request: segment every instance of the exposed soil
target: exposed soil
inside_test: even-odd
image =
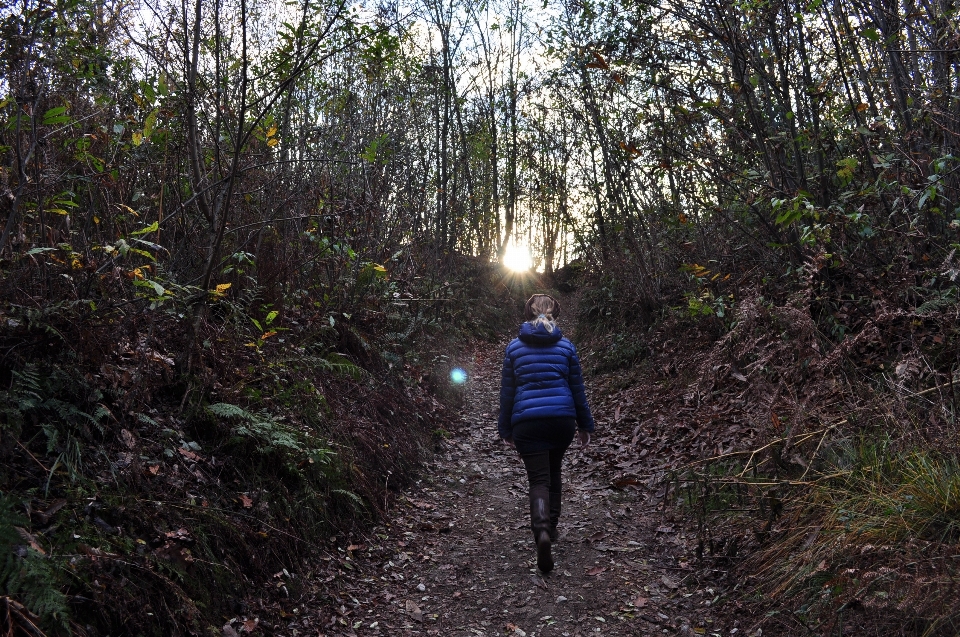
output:
[[[694,565],[695,533],[667,508],[663,510],[652,459],[645,462],[629,452],[631,432],[610,426],[621,417],[603,406],[610,401],[592,401],[598,432],[587,451],[572,446],[565,459],[564,503],[559,542],[554,546],[555,570],[546,576],[538,573],[528,515],[526,478],[519,456],[500,442],[496,432],[499,378],[504,343],[479,344],[463,366],[468,373],[461,420],[415,487],[403,492],[392,505],[388,523],[338,549],[328,557],[342,565],[334,580],[315,583],[315,598],[330,596],[332,587],[338,608],[328,617],[308,603],[296,609],[284,633],[334,635],[645,635],[662,634],[703,635],[744,633],[746,629],[711,612],[721,595],[722,572]],[[623,479],[624,462],[614,462],[624,457],[633,478]]]

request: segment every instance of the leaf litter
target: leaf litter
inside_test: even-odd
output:
[[[609,390],[600,382],[588,383],[599,430],[587,451],[572,446],[565,460],[563,514],[554,553],[557,569],[545,576],[538,573],[529,525],[525,475],[520,458],[497,439],[495,418],[503,344],[479,343],[470,356],[470,377],[459,422],[441,444],[423,478],[395,498],[382,524],[344,542],[337,576],[302,589],[303,597],[333,601],[325,615],[291,621],[283,634],[358,635],[526,635],[533,636],[634,635],[664,631],[687,635],[729,631],[740,626],[739,621],[714,612],[710,605],[727,573],[711,568],[693,569],[696,531],[658,498],[659,482],[653,479],[665,457],[638,458],[629,443],[636,434],[631,410],[621,407],[616,428],[615,407],[596,395]]]

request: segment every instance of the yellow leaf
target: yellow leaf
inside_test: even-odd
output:
[[[271,137],[275,136],[277,131],[277,127],[275,123],[270,129],[266,131],[266,137],[270,138]]]
[[[100,221],[99,217],[95,216],[93,218],[95,224],[99,224],[100,222]]]
[[[59,215],[65,215],[69,214],[66,210],[59,208],[52,208],[48,211]]]
[[[218,284],[215,289],[217,293],[222,294],[232,286],[232,283],[224,283],[222,284]]]
[[[270,331],[263,334],[262,333],[261,339],[264,340],[268,338],[277,334],[277,332],[275,331]]]
[[[274,138],[269,138],[271,139],[268,139],[266,143],[267,143],[268,147],[273,147],[277,146],[279,142],[278,139]]]
[[[143,137],[142,132],[136,131],[132,133],[132,141],[134,146],[138,146],[142,144]]]

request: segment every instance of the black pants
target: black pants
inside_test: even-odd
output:
[[[562,481],[561,469],[563,456],[567,448],[563,448],[521,455],[526,471],[531,491],[536,487],[546,487],[550,493],[560,494]]]
[[[552,418],[519,422],[513,429],[514,440],[525,466],[531,491],[536,487],[546,487],[551,494],[561,494],[561,468],[563,455],[572,442],[576,431],[576,420],[572,418]]]

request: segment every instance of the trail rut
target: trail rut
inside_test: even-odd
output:
[[[616,415],[594,408],[598,433],[587,451],[572,446],[565,459],[564,502],[559,541],[554,548],[556,571],[546,576],[538,574],[529,523],[525,476],[519,456],[500,442],[495,431],[500,370],[504,343],[479,345],[462,365],[468,373],[461,419],[417,485],[405,492],[392,504],[387,522],[347,547],[346,568],[335,584],[339,606],[318,634],[325,635],[439,635],[455,637],[480,635],[555,636],[598,635],[714,635],[751,634],[736,621],[722,620],[711,609],[722,596],[718,583],[724,573],[693,567],[694,533],[660,504],[657,481],[613,481],[610,458],[629,441],[630,432],[611,427]],[[634,460],[634,472],[646,473]],[[287,628],[295,635],[296,621]]]

